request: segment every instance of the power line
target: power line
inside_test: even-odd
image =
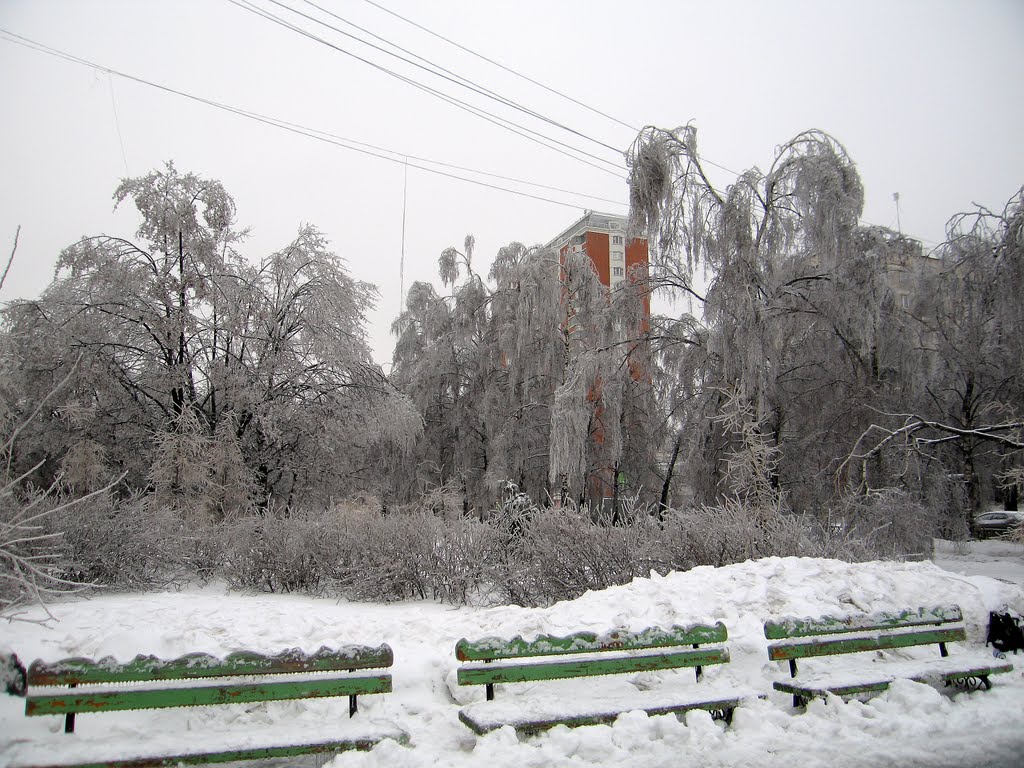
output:
[[[403,82],[484,119],[496,125],[556,151],[623,179],[627,177],[617,172],[622,166],[599,156],[477,107],[410,78],[343,48],[251,3],[250,0],[227,0],[238,7],[357,60]],[[572,154],[525,135],[523,131],[605,164],[616,171],[598,166]]]
[[[397,157],[389,157],[381,152],[402,156],[398,152],[380,148],[376,151],[355,146],[351,140],[335,137],[324,132],[198,96],[102,65],[46,45],[0,27],[0,34],[9,42],[74,63],[145,85],[271,126],[356,152],[398,164],[405,162]],[[497,185],[413,163],[408,163],[411,167],[430,173],[536,200],[577,209],[583,206]],[[566,193],[590,199],[598,199],[624,206],[626,204],[566,190]],[[499,178],[537,186],[545,186],[506,177]],[[470,172],[494,176],[485,172],[466,169]],[[432,164],[446,165],[432,160],[421,160]]]
[[[502,128],[548,148],[622,179],[627,178],[620,173],[597,165],[546,143],[542,139],[591,158],[620,171],[623,167],[606,159],[490,112],[412,79],[349,51],[314,34],[276,15],[257,6],[250,0],[227,0],[233,4],[243,9],[366,64],[384,73]]]
[[[567,100],[634,132],[639,132],[639,128],[616,118],[589,105],[506,66],[497,61],[470,49],[395,12],[372,0],[363,0],[369,4],[439,39],[530,83]]]
[[[420,60],[423,64],[418,63],[372,43],[307,14],[278,0],[265,0],[271,3],[374,49],[466,89],[568,132],[621,155],[622,150],[531,109],[447,68],[409,50],[356,24],[310,0],[302,0],[308,5],[333,18],[358,30],[408,55]]]

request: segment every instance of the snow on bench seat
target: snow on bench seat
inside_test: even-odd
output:
[[[329,720],[301,717],[270,726],[266,724],[244,730],[193,726],[186,732],[174,732],[149,728],[142,733],[134,728],[93,729],[88,734],[82,729],[71,738],[62,733],[34,734],[31,739],[15,740],[6,745],[3,763],[11,768],[45,768],[62,766],[118,766],[122,767],[223,762],[227,758],[235,760],[249,760],[301,754],[327,753],[370,749],[385,738],[407,743],[407,735],[390,722],[367,719],[350,720],[344,717],[343,708],[336,708],[339,717]],[[200,719],[193,709],[192,721]]]
[[[716,686],[703,682],[704,667],[728,665],[731,656],[724,644],[729,634],[723,623],[711,625],[672,626],[666,629],[651,627],[640,631],[616,630],[601,635],[583,631],[564,637],[542,635],[532,640],[492,638],[473,641],[462,639],[456,646],[456,657],[466,663],[457,670],[458,685],[485,685],[487,701],[469,705],[460,712],[460,719],[478,735],[508,724],[523,734],[538,732],[560,724],[575,726],[613,722],[621,713],[639,709],[655,715],[700,708],[711,711],[730,721],[733,709],[753,693],[720,683]],[[691,669],[697,678],[695,684],[680,691],[637,691],[633,686],[612,684],[627,674],[669,671]],[[521,695],[499,702],[493,701],[496,684],[543,683],[546,687],[543,699]],[[611,676],[597,687],[589,685],[556,693],[562,681]],[[678,682],[678,675],[672,675],[672,684]]]
[[[772,683],[776,690],[793,694],[795,707],[805,703],[807,699],[827,694],[848,695],[883,691],[897,678],[931,682],[965,681],[974,678],[987,688],[991,687],[988,676],[1011,671],[1013,665],[971,652],[949,655],[948,644],[965,642],[967,635],[959,605],[882,612],[845,617],[786,618],[765,622],[764,635],[770,642],[767,653],[772,661],[788,661],[791,679]],[[937,647],[940,657],[914,659],[926,646]],[[812,671],[798,671],[797,659],[812,659],[815,666]],[[838,658],[853,653],[861,661],[850,663]],[[868,653],[874,654],[866,662],[862,661]]]
[[[838,695],[848,695],[857,693],[884,690],[896,679],[908,679],[926,683],[935,683],[964,678],[983,678],[993,674],[1010,672],[1013,668],[1012,664],[998,661],[991,656],[977,653],[967,653],[943,658],[894,660],[890,659],[872,659],[869,663],[851,664],[844,668],[835,670],[810,670],[802,672],[790,680],[774,682],[775,689],[807,698],[823,695],[828,692]]]
[[[459,714],[460,719],[479,736],[509,724],[519,733],[526,735],[540,732],[561,724],[571,727],[584,725],[611,724],[623,713],[640,710],[651,716],[685,712],[696,709],[719,712],[730,710],[740,705],[743,701],[758,697],[759,693],[752,689],[738,688],[730,683],[703,683],[687,689],[636,691],[630,694],[594,695],[572,699],[547,695],[525,696],[473,703],[463,708]]]
[[[95,660],[77,657],[51,662],[36,660],[24,674],[25,714],[33,719],[58,716],[64,719],[63,734],[43,731],[36,738],[15,740],[5,757],[19,765],[120,766],[124,768],[222,762],[370,749],[384,737],[405,741],[405,735],[393,726],[372,725],[363,718],[353,722],[334,722],[340,709],[332,699],[347,697],[349,718],[357,713],[357,696],[391,692],[393,653],[388,645],[373,647],[348,645],[333,649],[324,647],[311,654],[292,647],[270,656],[249,651],[236,651],[221,659],[202,653],[190,653],[172,660],[140,655],[124,663],[110,657]],[[265,728],[267,707],[285,708],[295,716],[283,720],[285,727]],[[304,716],[321,704],[328,718]],[[76,732],[76,716],[84,714],[86,733]],[[161,709],[161,715],[137,716],[137,711]],[[125,723],[139,723],[126,731]]]

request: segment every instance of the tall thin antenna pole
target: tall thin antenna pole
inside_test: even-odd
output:
[[[902,237],[902,229],[900,219],[900,209],[899,205],[900,197],[900,192],[893,192],[893,199],[896,206],[897,222],[898,232]]]
[[[129,174],[127,159],[120,125],[114,92],[113,77],[108,71],[108,83],[115,125],[117,133],[125,171],[125,177],[127,178]]]
[[[405,297],[404,286],[404,266],[405,244],[406,213],[407,191],[408,165],[408,158],[406,158],[404,164],[403,201],[402,233],[401,246],[400,269],[400,315],[404,310],[404,301]]]

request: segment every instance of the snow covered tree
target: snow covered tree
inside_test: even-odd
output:
[[[953,217],[949,224],[946,241],[938,250],[934,269],[922,277],[919,304],[914,309],[921,340],[914,397],[902,401],[902,408],[890,408],[864,432],[850,457],[856,466],[866,468],[885,456],[903,464],[932,465],[930,470],[961,481],[968,502],[964,511],[968,522],[987,500],[1004,496],[1012,506],[1015,475],[1024,457],[1024,387],[1021,383],[1024,372],[1024,314],[1018,297],[1024,277],[1024,189],[999,214],[983,209]]]
[[[451,485],[462,497],[464,511],[493,505],[509,482],[536,500],[613,497],[619,476],[631,476],[637,489],[645,479],[650,454],[639,423],[657,419],[649,378],[639,364],[642,339],[623,335],[627,328],[641,336],[642,285],[623,286],[613,298],[599,281],[589,258],[575,253],[562,258],[548,250],[512,243],[498,251],[486,283],[471,270],[472,238],[466,238],[465,252],[448,247],[438,261],[443,284],[452,286],[452,296],[443,297],[427,284],[417,283],[409,291],[406,311],[393,324],[397,339],[393,379],[421,409],[426,427],[418,450],[418,492]],[[637,441],[628,463],[621,462],[625,440]]]
[[[857,226],[864,193],[853,162],[836,139],[817,131],[804,132],[780,147],[768,171],[749,170],[723,191],[709,181],[697,149],[695,128],[688,126],[671,131],[645,128],[630,151],[631,229],[655,244],[652,285],[702,302],[703,320],[684,317],[663,327],[679,331],[664,335],[659,357],[666,369],[680,371],[680,382],[666,387],[673,410],[685,403],[686,440],[678,432],[671,452],[677,456],[685,442],[689,448],[691,482],[706,502],[735,489],[728,475],[728,457],[752,442],[749,428],[755,425],[761,442],[778,450],[778,461],[770,470],[776,492],[786,491],[800,508],[812,508],[827,500],[837,459],[871,418],[871,407],[883,404],[904,382],[895,374],[910,347],[906,318],[894,309],[887,273],[897,246]],[[694,288],[696,270],[705,270],[711,280],[704,295]],[[748,414],[743,424],[720,417],[729,402],[734,413]]]
[[[235,225],[235,204],[219,182],[181,173],[170,163],[163,170],[122,182],[114,196],[119,205],[131,200],[141,217],[137,242],[106,236],[86,238],[62,252],[54,280],[39,300],[13,303],[5,309],[6,340],[11,352],[5,362],[25,405],[66,375],[70,378],[50,410],[25,433],[17,460],[21,466],[43,460],[36,479],[48,483],[63,463],[66,474],[81,479],[85,457],[126,472],[130,487],[165,489],[215,518],[246,505],[334,497],[379,485],[382,468],[366,461],[381,441],[404,445],[419,426],[411,405],[389,383],[372,361],[365,335],[365,311],[375,301],[375,288],[354,280],[318,230],[304,226],[291,244],[254,266],[235,251],[246,234]],[[207,456],[200,477],[181,483],[182,453]]]

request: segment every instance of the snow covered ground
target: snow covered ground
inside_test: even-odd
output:
[[[992,539],[967,542],[955,542],[935,540],[932,560],[941,567],[952,572],[971,576],[982,575],[1014,583],[1024,588],[1024,545]]]
[[[340,602],[285,595],[237,595],[216,584],[177,592],[70,598],[50,607],[58,620],[46,626],[14,622],[0,627],[0,645],[12,648],[24,661],[72,656],[131,658],[140,653],[172,658],[193,650],[222,655],[242,647],[268,653],[291,647],[314,651],[322,645],[390,643],[395,655],[393,694],[362,697],[358,716],[349,722],[345,699],[79,716],[75,736],[64,735],[60,717],[24,718],[22,700],[0,695],[0,765],[73,756],[91,743],[102,743],[109,754],[122,741],[153,744],[161,739],[196,744],[219,740],[218,731],[284,734],[283,738],[307,739],[370,728],[375,723],[394,725],[410,734],[410,747],[386,741],[370,752],[339,755],[332,768],[426,766],[794,766],[985,766],[996,768],[1024,765],[1024,655],[1011,659],[1018,668],[996,678],[991,691],[950,693],[922,684],[898,681],[889,691],[866,702],[816,701],[803,713],[792,710],[790,697],[772,692],[771,682],[787,673],[767,659],[762,623],[770,617],[834,615],[955,603],[963,608],[974,653],[982,649],[989,610],[1007,607],[1024,612],[1021,551],[997,551],[999,542],[983,542],[981,548],[940,551],[938,562],[850,564],[828,560],[777,558],[642,579],[543,609],[451,607],[422,601],[387,605]],[[733,663],[707,672],[709,680],[757,688],[769,696],[738,708],[730,728],[702,713],[649,718],[639,711],[621,716],[614,725],[555,730],[524,740],[507,728],[478,739],[458,719],[459,704],[481,699],[482,691],[456,687],[454,647],[457,639],[645,627],[719,621],[728,625]],[[560,686],[567,697],[635,691],[639,687],[693,685],[692,672],[684,671],[498,687],[497,698],[528,697],[533,690]]]

